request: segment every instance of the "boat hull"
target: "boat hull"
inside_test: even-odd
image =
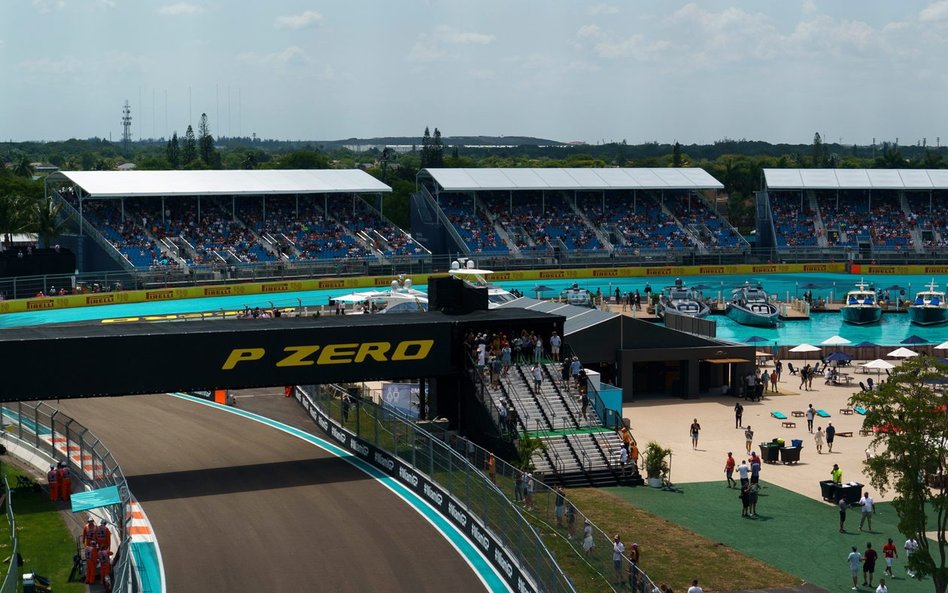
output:
[[[948,308],[936,307],[923,307],[909,306],[908,311],[911,323],[917,325],[936,325],[948,322]]]
[[[843,307],[841,310],[841,315],[844,322],[856,325],[864,325],[877,323],[881,320],[882,314],[881,308],[875,307]]]
[[[768,314],[760,314],[734,305],[729,303],[726,308],[725,314],[737,323],[745,326],[764,327],[776,327],[779,321],[779,317],[776,310]]]

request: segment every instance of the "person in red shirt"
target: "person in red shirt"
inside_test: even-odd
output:
[[[735,460],[732,455],[732,452],[728,452],[724,469],[728,483],[728,488],[732,488],[736,485],[736,481],[733,478],[733,474],[735,467]]]
[[[111,544],[111,532],[107,526],[107,520],[102,519],[100,525],[95,530],[95,539],[99,549],[110,550]]]
[[[878,555],[872,547],[871,542],[867,542],[867,547],[862,556],[863,562],[863,570],[864,580],[863,585],[871,587],[872,585],[873,576],[875,565]]]
[[[897,548],[894,544],[892,538],[888,538],[887,542],[882,549],[886,565],[884,573],[891,577],[894,576],[892,571],[893,559],[897,557]]]
[[[72,490],[71,477],[71,472],[68,464],[64,461],[60,461],[58,470],[60,487],[60,494],[63,501],[68,503],[70,500]]]
[[[111,561],[110,557],[112,553],[110,550],[104,549],[98,549],[98,560],[100,576],[100,581],[104,589],[108,592],[111,588],[111,584],[108,579],[111,571]]]
[[[88,546],[90,542],[96,542],[95,534],[96,528],[94,520],[91,516],[87,521],[86,525],[83,529],[82,536],[82,540],[84,545]]]
[[[85,548],[85,556],[86,569],[85,582],[90,585],[94,584],[96,580],[98,555],[95,540],[91,540]]]
[[[60,495],[59,480],[59,473],[55,465],[50,465],[50,469],[47,473],[50,500],[54,502],[58,500]]]

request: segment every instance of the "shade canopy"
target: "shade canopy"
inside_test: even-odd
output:
[[[894,369],[895,365],[887,361],[880,359],[876,359],[862,365],[863,368],[871,369],[884,370]]]
[[[901,341],[900,343],[908,345],[913,344],[922,344],[930,342],[926,339],[917,335],[913,335]]]
[[[806,190],[810,189],[821,190],[834,189],[851,190],[893,189],[916,190],[948,189],[948,170],[930,169],[774,169],[767,168],[763,170],[766,186],[770,189]]]
[[[457,191],[578,190],[587,190],[722,189],[724,185],[701,168],[612,168],[438,168],[424,169],[423,173],[432,178],[443,191]]]
[[[767,342],[770,340],[767,338],[755,335],[747,338],[744,340],[742,340],[746,343],[750,343]]]
[[[838,335],[835,335],[821,342],[821,345],[832,346],[846,345],[851,343],[851,341]]]
[[[804,343],[790,349],[789,352],[798,353],[802,353],[815,352],[820,351],[820,348],[810,344]]]
[[[834,352],[826,357],[826,361],[831,362],[847,362],[851,361],[853,357],[843,352],[839,351],[840,352]]]
[[[888,352],[887,356],[897,358],[909,358],[914,357],[919,355],[919,353],[904,347],[901,347],[889,353]]]
[[[934,345],[934,349],[939,350],[948,350],[948,341],[946,341],[942,343],[935,346]]]
[[[878,347],[878,344],[876,344],[872,342],[867,341],[863,341],[854,345],[853,347],[858,348],[873,348]],[[945,343],[948,344],[948,342]]]

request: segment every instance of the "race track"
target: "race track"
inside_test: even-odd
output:
[[[126,475],[131,490],[142,505],[155,530],[163,557],[168,591],[178,593],[217,591],[256,593],[262,591],[403,592],[484,592],[485,585],[445,538],[406,502],[347,462],[287,433],[227,412],[165,395],[152,395],[49,402],[90,429],[108,446]],[[295,401],[275,395],[275,390],[260,390],[256,396],[241,397],[239,406],[318,435],[318,430]]]

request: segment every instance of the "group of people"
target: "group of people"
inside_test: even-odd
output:
[[[847,558],[853,585],[851,589],[855,591],[859,588],[858,580],[859,572],[863,574],[862,586],[872,587],[876,563],[879,557],[871,542],[867,542],[865,550],[860,554],[856,546],[852,546]],[[897,547],[894,543],[892,538],[888,538],[886,543],[882,547],[882,552],[885,563],[883,574],[894,579],[893,565],[894,559],[898,557]],[[907,565],[912,555],[919,550],[919,542],[913,537],[909,537],[904,544],[904,549]],[[876,593],[888,593],[885,578],[879,578],[879,584],[876,588]],[[905,572],[910,578],[914,578],[915,573],[907,567]]]
[[[83,553],[83,558],[85,565],[85,583],[89,585],[95,584],[98,578],[106,592],[111,590],[110,576],[112,567],[111,534],[107,520],[102,519],[98,527],[91,516],[82,531]]]
[[[759,481],[761,466],[761,458],[753,450],[750,454],[750,460],[743,459],[738,466],[732,452],[728,452],[724,468],[728,488],[735,488],[738,484],[733,478],[734,470],[738,472],[740,483],[740,492],[739,497],[742,503],[742,517],[757,518],[756,508],[760,488]]]

